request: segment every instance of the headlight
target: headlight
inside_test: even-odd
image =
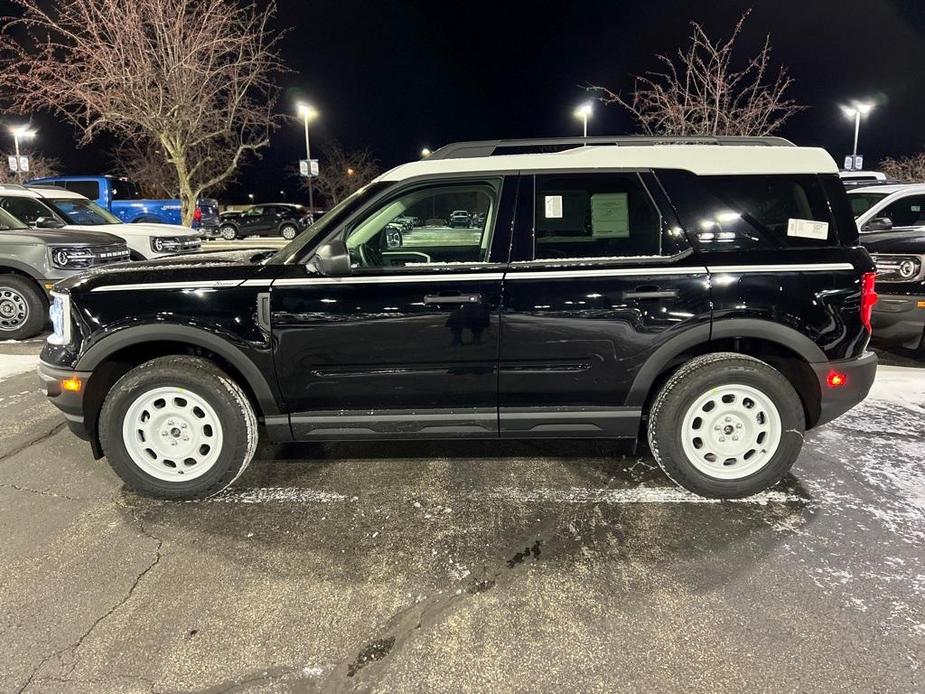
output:
[[[181,249],[181,240],[177,237],[151,237],[151,247],[153,251],[158,253],[173,252],[177,251]]]
[[[53,266],[60,269],[75,269],[86,268],[91,265],[94,256],[87,248],[81,247],[71,247],[63,246],[51,248],[51,261]]]
[[[70,313],[70,296],[67,294],[63,294],[52,292],[52,302],[49,310],[49,314],[53,329],[52,333],[47,339],[47,343],[55,345],[65,345],[70,343],[72,334],[72,323]]]
[[[877,267],[877,280],[884,282],[913,282],[925,278],[923,271],[923,256],[911,255],[875,254],[873,258]]]

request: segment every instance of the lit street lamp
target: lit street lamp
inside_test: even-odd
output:
[[[432,152],[429,148],[425,147],[421,150],[421,158],[425,158],[429,157],[432,153]]]
[[[253,205],[254,199],[254,195],[253,193],[249,193],[248,196],[249,200]]]
[[[583,137],[587,138],[588,134],[588,121],[594,111],[590,102],[583,104],[574,110],[575,117],[581,119],[583,123]]]
[[[301,101],[297,106],[298,113],[302,117],[304,124],[304,128],[306,151],[306,156],[309,168],[308,175],[309,211],[309,219],[310,223],[314,223],[313,185],[311,167],[310,140],[309,139],[309,122],[318,116],[318,112],[310,105]]]
[[[17,165],[17,177],[21,182],[22,178],[22,172],[19,165],[20,161],[20,140],[27,140],[33,138],[36,134],[36,130],[31,130],[28,126],[22,125],[22,126],[9,127],[9,131],[12,135],[14,140],[14,147]]]
[[[862,116],[868,115],[874,106],[872,103],[866,103],[856,102],[851,106],[841,106],[843,112],[848,118],[853,118],[855,122],[854,135],[854,142],[852,155],[856,157],[858,150],[858,141],[860,121]]]

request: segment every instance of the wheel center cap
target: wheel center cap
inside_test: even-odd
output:
[[[180,437],[181,433],[179,428],[175,427],[173,427],[170,431],[170,435],[176,438]]]
[[[0,315],[3,315],[4,317],[8,317],[13,315],[15,311],[15,306],[11,303],[13,302],[5,301],[0,304]]]

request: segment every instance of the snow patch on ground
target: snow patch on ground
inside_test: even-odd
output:
[[[38,366],[39,360],[38,355],[20,355],[0,354],[0,380],[23,373],[36,370]]]
[[[189,502],[194,503],[206,502],[211,503],[228,503],[249,504],[272,503],[294,503],[298,504],[342,502],[350,499],[345,495],[328,491],[297,487],[260,487],[256,488],[248,488],[228,489],[207,499]]]
[[[805,502],[805,498],[793,493],[776,490],[770,490],[741,499],[727,500],[705,498],[677,487],[650,487],[641,486],[619,489],[572,488],[568,489],[543,488],[521,489],[498,487],[486,490],[485,494],[486,498],[519,502],[545,502],[575,504],[599,503],[608,504],[625,504],[674,503],[697,504],[740,503],[764,505],[770,503]]]

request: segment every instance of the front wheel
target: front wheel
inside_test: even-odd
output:
[[[280,232],[283,238],[287,240],[292,240],[297,236],[298,232],[297,228],[291,224],[286,224],[281,227]]]
[[[33,337],[41,332],[46,320],[46,304],[40,288],[30,279],[13,274],[0,276],[0,339],[10,339],[19,340]]]
[[[215,494],[233,483],[243,472],[252,459],[257,443],[257,421],[253,408],[241,388],[214,364],[204,359],[187,356],[170,356],[153,359],[131,370],[113,386],[102,407],[99,423],[100,443],[112,468],[131,489],[148,496],[171,499],[201,498]]]
[[[667,382],[656,397],[649,416],[648,441],[656,461],[673,481],[691,491],[705,497],[734,498],[749,496],[776,484],[792,467],[802,448],[805,417],[801,400],[790,383],[778,370],[757,359],[736,353],[717,353],[697,357],[683,365]]]
[[[220,234],[222,238],[229,241],[237,239],[237,231],[235,227],[231,225],[225,225],[220,228]]]

